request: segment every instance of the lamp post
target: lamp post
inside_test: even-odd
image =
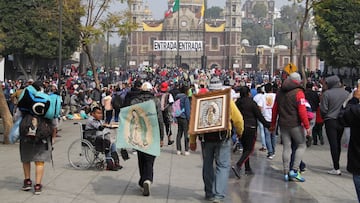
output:
[[[110,33],[117,33],[118,31],[111,30],[107,30],[107,34],[106,49],[105,66],[105,71],[107,72],[109,72],[107,71],[111,69],[111,59],[112,61],[111,57],[110,42],[110,35],[111,37]]]
[[[272,25],[271,36],[270,40],[271,50],[271,69],[270,78],[271,80],[269,81],[272,81],[274,69],[274,47],[275,43],[274,30],[274,14],[273,12],[271,16],[272,18]]]
[[[58,70],[58,88],[60,91],[61,85],[60,79],[62,72],[62,0],[59,0],[59,48],[58,53],[59,51],[59,57],[58,61],[59,65]]]
[[[292,63],[293,59],[293,33],[291,30],[290,35],[290,63]]]

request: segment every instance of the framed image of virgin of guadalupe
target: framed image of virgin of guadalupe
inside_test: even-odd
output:
[[[189,134],[200,134],[220,131],[227,130],[230,128],[229,124],[230,120],[229,116],[230,100],[231,88],[226,88],[228,89],[222,90],[211,91],[204,94],[196,94],[192,96],[191,107],[191,112],[189,130]]]
[[[117,136],[116,144],[117,148],[132,148],[154,156],[160,156],[160,131],[158,123],[158,116],[154,100],[150,100],[148,101],[136,104],[126,107],[122,108],[119,115],[119,126]]]

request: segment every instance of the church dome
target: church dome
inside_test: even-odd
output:
[[[145,8],[144,10],[144,14],[148,15],[152,15],[152,13],[150,9],[149,8]]]

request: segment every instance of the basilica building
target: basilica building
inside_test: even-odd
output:
[[[259,1],[266,3],[267,8],[270,12],[274,12],[274,0],[246,0],[242,6],[241,0],[225,0],[225,6],[220,19],[205,19],[202,12],[203,0],[180,0],[180,4],[179,11],[175,12],[160,20],[154,20],[147,4],[142,0],[133,0],[130,10],[133,14],[133,21],[138,24],[138,28],[127,36],[127,42],[126,63],[130,69],[145,66],[158,66],[194,68],[200,68],[207,69],[216,67],[221,68],[226,68],[238,70],[262,70],[269,71],[271,66],[271,56],[273,60],[274,71],[280,70],[292,61],[296,64],[297,58],[297,47],[295,44],[292,57],[289,47],[285,46],[275,46],[274,54],[272,54],[269,46],[257,45],[249,46],[246,39],[242,39],[242,20],[249,21],[251,18],[251,8]],[[308,42],[304,46],[304,66],[314,71],[318,66],[319,61],[316,56],[316,48],[317,44],[314,42]],[[168,0],[168,8],[172,7],[174,0]],[[160,12],[164,13],[167,11],[155,11]]]

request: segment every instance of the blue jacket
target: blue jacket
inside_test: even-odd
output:
[[[182,118],[186,118],[189,122],[190,118],[190,112],[191,110],[190,101],[186,94],[182,93],[178,93],[180,94],[177,94],[175,100],[180,99],[180,105],[182,109],[183,107],[185,111],[179,116]]]

